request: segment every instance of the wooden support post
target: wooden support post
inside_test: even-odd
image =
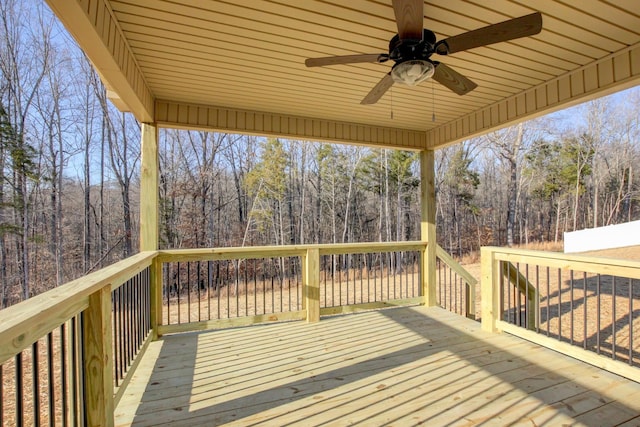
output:
[[[422,278],[422,294],[424,297],[424,304],[427,306],[434,306],[437,304],[436,297],[436,250],[437,246],[436,239],[436,208],[435,187],[434,150],[422,150],[420,154],[421,186],[421,240],[428,243],[422,258],[422,269],[423,273]]]
[[[475,288],[476,284],[474,282],[473,284],[469,283],[465,283],[465,287],[466,313],[467,318],[475,320],[475,311],[476,299],[475,297],[476,293]]]
[[[481,250],[481,326],[483,330],[490,332],[498,332],[496,324],[501,316],[500,298],[501,292],[499,279],[500,271],[499,262],[495,258],[493,249],[489,247],[483,247]]]
[[[312,323],[320,321],[320,312],[319,301],[320,297],[319,286],[320,276],[319,265],[320,263],[319,248],[309,248],[305,258],[305,281],[304,288],[306,316],[307,322]]]
[[[84,351],[84,362],[85,406],[87,425],[94,426],[114,426],[114,400],[112,338],[111,321],[111,293],[110,286],[106,286],[89,296],[89,306],[84,313],[83,335]]]
[[[141,131],[141,165],[140,188],[140,251],[150,251],[158,249],[159,233],[159,197],[158,193],[159,189],[158,144],[158,136],[157,127],[153,124],[143,123]]]

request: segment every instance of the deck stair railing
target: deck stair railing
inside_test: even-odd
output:
[[[436,294],[438,303],[441,307],[472,319],[476,318],[476,291],[477,279],[474,277],[450,255],[442,248],[438,245],[436,249]]]
[[[481,288],[483,329],[490,331],[504,331],[548,347],[640,382],[640,271],[640,262],[635,261],[548,252],[487,247],[482,249],[482,281]]]
[[[510,317],[512,323],[526,328],[530,330],[535,330],[538,324],[538,306],[539,300],[537,287],[529,281],[529,266],[525,265],[525,274],[521,271],[519,263],[514,264],[507,261],[501,262],[502,270],[502,275],[499,280],[506,280],[512,286],[508,287],[503,284],[502,287],[504,291],[503,297],[508,301],[506,305],[510,308],[507,315]]]

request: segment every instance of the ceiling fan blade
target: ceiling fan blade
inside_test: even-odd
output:
[[[467,50],[496,43],[533,35],[538,34],[542,29],[542,16],[540,12],[535,13],[488,26],[455,36],[450,37],[439,42],[436,47],[436,52],[444,55]]]
[[[424,0],[393,0],[393,7],[400,40],[410,39],[420,41],[423,37],[423,22],[424,14],[423,10],[424,4]]]
[[[388,54],[357,54],[355,55],[333,56],[329,57],[311,58],[305,60],[305,65],[308,67],[316,67],[321,66],[342,64],[361,63],[377,63],[388,61]]]
[[[394,83],[394,81],[389,71],[376,85],[365,97],[360,103],[364,105],[371,104],[375,104],[386,92]]]
[[[433,79],[459,95],[464,95],[477,87],[477,84],[467,78],[451,68],[444,64],[434,61],[435,69]]]

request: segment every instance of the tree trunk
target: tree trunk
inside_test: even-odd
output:
[[[573,219],[573,225],[572,230],[576,232],[577,226],[577,222],[579,202],[580,191],[579,193],[580,184],[581,168],[579,167],[577,172],[575,192],[574,202]]]
[[[84,225],[84,233],[83,258],[83,271],[86,273],[91,266],[91,251],[92,243],[91,222],[90,218],[91,212],[91,198],[90,165],[91,161],[90,156],[90,138],[88,129],[85,129],[86,138],[84,147],[84,155],[83,184],[84,188],[83,195]]]
[[[305,237],[305,225],[304,221],[306,210],[306,182],[307,170],[306,166],[307,154],[307,145],[305,144],[302,149],[301,154],[301,174],[299,182],[300,188],[300,210],[299,233],[299,243],[304,244],[306,240]],[[293,164],[289,167],[293,168]]]
[[[559,234],[560,218],[560,200],[558,200],[558,203],[556,209],[556,218],[555,231],[554,242],[557,243],[558,241]]]
[[[121,177],[120,176],[121,193],[123,205],[124,242],[124,247],[123,254],[124,258],[131,256],[132,252],[132,233],[131,209],[130,202],[130,179],[127,159],[129,144],[126,127],[126,122],[125,113],[122,113],[121,119],[122,121],[122,149],[123,157]]]
[[[321,240],[322,232],[321,234],[322,208],[322,201],[323,181],[322,177],[324,172],[323,163],[323,159],[318,159],[318,169],[316,179],[316,195],[315,206],[314,235],[314,243],[318,244]]]
[[[629,164],[628,181],[628,186],[626,198],[627,206],[627,220],[629,223],[632,219],[632,211],[633,201],[632,197],[633,193],[633,166]]]
[[[104,201],[105,179],[105,133],[108,132],[106,122],[106,118],[103,114],[101,125],[100,158],[100,171],[99,194],[99,216],[98,225],[99,229],[98,252],[100,261],[100,267],[103,268],[103,260],[107,249],[105,246],[106,236],[104,222],[104,215],[105,205]]]
[[[384,163],[383,161],[384,169],[383,167],[384,175],[384,190],[385,198],[384,196],[385,216],[385,230],[386,232],[385,241],[390,241],[391,237],[391,221],[390,206],[389,175],[388,154],[386,149],[382,149],[383,157]]]
[[[27,196],[27,180],[23,173],[16,173],[16,200],[17,204],[16,215],[19,229],[21,233],[17,241],[18,269],[20,280],[22,287],[22,298],[26,301],[30,296],[29,267],[29,256],[28,237],[30,228],[29,217],[29,210]]]
[[[512,156],[508,159],[509,171],[508,196],[507,221],[507,245],[511,248],[514,244],[515,219],[516,213],[518,192],[517,167],[518,148],[521,146],[523,137],[523,126],[521,122],[517,128],[517,135]]]
[[[517,194],[517,168],[515,162],[511,161],[509,164],[508,200],[507,213],[507,245],[511,248],[514,244],[515,217]]]
[[[7,252],[5,230],[0,228],[0,309],[8,306],[8,295],[9,289],[7,277]],[[5,169],[5,155],[4,144],[0,144],[0,224],[4,224],[8,221],[5,217],[5,208],[6,204],[4,195]]]

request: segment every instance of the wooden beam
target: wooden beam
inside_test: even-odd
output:
[[[154,124],[143,123],[141,131],[141,161],[140,194],[140,251],[152,251],[158,249],[159,233],[159,223],[158,219],[159,205],[159,190],[158,141],[158,135],[157,128]]]
[[[299,117],[274,113],[234,109],[224,107],[182,103],[162,100],[157,100],[155,110],[155,121],[159,126],[182,129],[197,129],[245,134],[276,136],[304,140],[338,142],[356,145],[374,146],[407,150],[418,150],[426,148],[426,135],[424,131],[359,124],[306,117]]]
[[[77,0],[46,0],[50,7],[71,34],[93,64],[108,90],[112,92],[117,107],[131,111],[140,122],[153,122],[154,112],[154,97],[147,84],[121,29],[106,0],[81,1]]]
[[[436,256],[446,263],[449,267],[469,284],[475,286],[477,283],[477,279],[473,276],[449,254],[438,244],[436,248]]]
[[[572,106],[576,104],[607,95],[635,86],[640,82],[640,43],[621,50],[563,75],[540,84],[520,93],[468,114],[456,120],[444,124],[427,132],[427,147],[433,149],[448,146],[498,129]],[[615,70],[615,73],[609,73],[605,70]]]
[[[436,254],[437,250],[436,235],[436,223],[435,172],[434,155],[434,151],[430,150],[421,150],[420,155],[421,185],[421,237],[422,241],[427,243],[422,262],[423,267],[422,284],[422,289],[425,305],[430,306],[436,305]]]
[[[579,271],[596,274],[610,275],[635,279],[640,279],[640,262],[636,260],[628,260],[564,253],[493,247],[494,255],[497,260],[514,263],[533,264],[546,267],[563,269],[570,268],[575,271]]]

